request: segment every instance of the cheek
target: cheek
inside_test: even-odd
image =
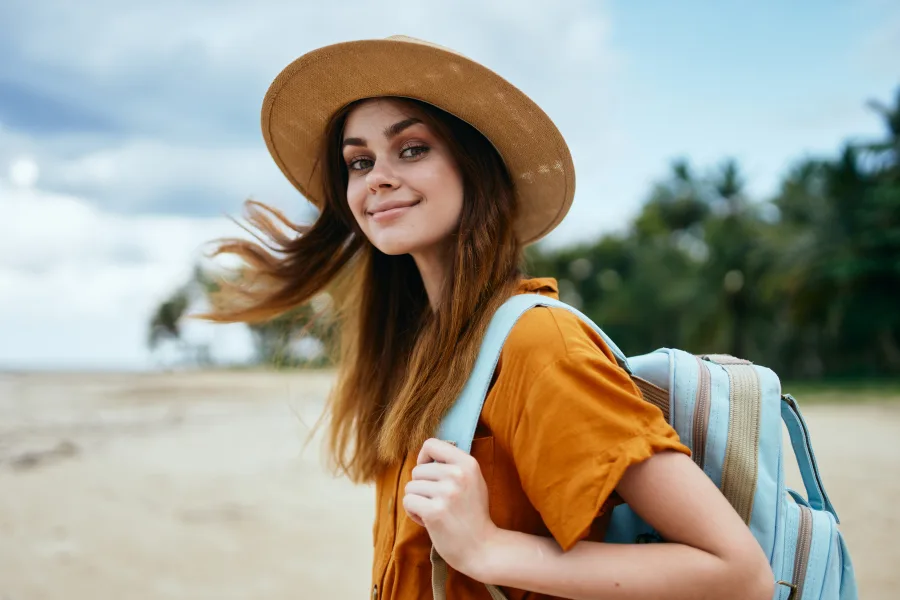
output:
[[[351,178],[347,187],[347,199],[349,207],[355,218],[359,221],[362,219],[362,213],[367,192],[366,184],[359,178]]]
[[[449,169],[447,176],[448,183],[445,189],[448,211],[452,213],[454,219],[458,221],[462,213],[464,190],[461,175],[454,169]]]
[[[444,163],[427,174],[427,182],[423,187],[428,188],[428,197],[440,200],[436,204],[442,215],[458,219],[462,212],[463,198],[463,186],[461,176],[452,165]]]
[[[454,170],[455,178],[455,185],[453,186],[454,192],[454,196],[456,200],[456,209],[457,213],[461,214],[462,210],[464,193],[464,188],[461,175]]]

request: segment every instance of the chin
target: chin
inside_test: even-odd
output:
[[[383,253],[390,256],[397,256],[416,253],[435,245],[430,240],[420,239],[411,239],[408,235],[396,236],[387,235],[389,236],[378,236],[374,239],[370,240],[377,249]]]
[[[396,256],[413,253],[419,246],[415,241],[408,238],[395,238],[392,236],[380,236],[370,240],[375,247],[384,254],[391,256]]]
[[[376,244],[375,247],[385,255],[394,256],[399,256],[412,253],[415,249],[405,244]]]

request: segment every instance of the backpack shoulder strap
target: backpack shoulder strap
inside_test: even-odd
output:
[[[503,346],[514,325],[525,312],[537,306],[557,307],[570,311],[592,327],[602,338],[614,355],[618,364],[633,376],[632,371],[624,354],[600,328],[578,310],[558,300],[537,294],[518,294],[506,301],[494,315],[487,329],[472,371],[460,395],[443,420],[437,434],[440,439],[451,442],[464,451],[469,453],[488,389]],[[431,552],[433,596],[435,600],[446,600],[447,565],[432,547]],[[487,590],[493,600],[506,600],[500,588],[487,584]]]
[[[442,422],[437,435],[440,439],[454,443],[465,452],[470,452],[473,438],[482,409],[485,398],[504,343],[515,324],[525,312],[537,306],[555,307],[570,311],[592,327],[602,338],[614,355],[619,365],[632,375],[627,359],[621,351],[604,332],[585,315],[573,307],[558,300],[537,294],[520,294],[512,297],[501,306],[492,318],[485,335],[473,369],[460,395]]]

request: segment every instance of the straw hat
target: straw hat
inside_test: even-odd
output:
[[[384,39],[355,41],[335,44],[309,52],[289,64],[275,79],[268,90],[262,108],[262,129],[266,144],[277,165],[288,179],[306,198],[320,208],[323,195],[321,175],[317,172],[316,161],[326,127],[333,115],[348,104],[361,99],[385,96],[411,98],[431,104],[467,122],[487,137],[500,153],[514,181],[520,202],[519,217],[515,225],[517,235],[524,244],[532,243],[543,237],[562,221],[573,200],[575,184],[574,167],[569,150],[560,132],[548,116],[527,96],[493,71],[451,50],[426,42],[403,36],[394,36]]]

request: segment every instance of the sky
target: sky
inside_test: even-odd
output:
[[[500,73],[541,105],[567,138],[577,168],[576,200],[567,218],[544,242],[555,247],[623,229],[675,158],[686,158],[702,172],[729,157],[740,161],[751,197],[766,199],[793,163],[808,155],[833,156],[845,140],[881,137],[881,123],[865,105],[868,99],[891,100],[900,83],[900,4],[888,0],[731,2],[464,0],[453,2],[340,2],[257,0],[132,1],[4,0],[0,5],[0,293],[0,369],[154,369],[174,361],[174,348],[152,355],[145,346],[147,323],[156,305],[185,280],[210,239],[242,234],[228,216],[240,216],[242,202],[251,197],[278,207],[297,220],[311,218],[308,206],[270,160],[259,130],[260,103],[269,84],[283,67],[305,52],[330,43],[403,34],[448,46]],[[208,344],[218,361],[239,361],[250,357],[250,341],[244,326],[191,323],[185,331],[189,341]]]

